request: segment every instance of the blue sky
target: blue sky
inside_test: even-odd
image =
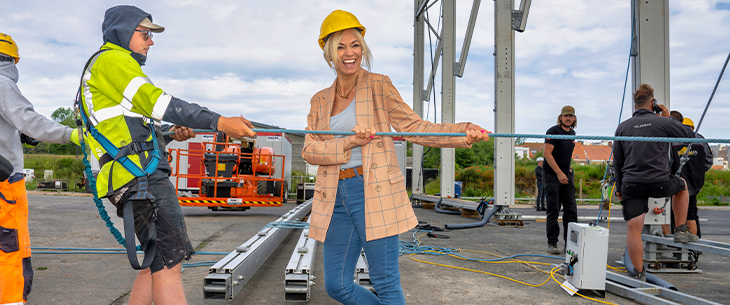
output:
[[[227,116],[242,114],[252,120],[293,129],[304,129],[311,96],[334,81],[334,73],[328,67],[316,42],[322,20],[333,9],[342,9],[354,13],[367,28],[366,39],[374,55],[373,72],[389,75],[406,102],[412,106],[413,2],[408,0],[334,1],[234,1],[172,0],[166,1],[128,1],[152,14],[156,22],[167,27],[165,32],[154,36],[155,44],[143,69],[155,84],[174,96],[204,105]],[[577,134],[612,135],[618,122],[630,42],[630,1],[596,0],[533,1],[525,33],[516,33],[516,132],[521,133],[543,133],[553,125],[561,107],[567,104],[575,106],[579,120]],[[20,88],[41,113],[49,116],[57,107],[71,107],[84,62],[102,44],[101,25],[105,9],[119,3],[108,1],[16,1],[0,21],[0,31],[12,35],[20,47]],[[670,0],[670,47],[671,107],[698,122],[730,47],[730,1],[702,0]],[[482,1],[463,78],[456,80],[456,121],[472,121],[492,131],[494,122],[493,51],[493,1]],[[707,137],[728,138],[724,121],[730,114],[730,82],[722,82],[699,132]],[[457,2],[457,50],[461,49],[472,1]],[[434,24],[439,17],[438,3],[428,12]],[[440,114],[440,77],[435,87],[437,110]],[[631,116],[631,102],[627,97],[622,120]],[[429,119],[433,120],[433,104],[428,104]]]

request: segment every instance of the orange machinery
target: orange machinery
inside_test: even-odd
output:
[[[273,155],[273,149],[269,147],[256,148],[254,139],[239,139],[235,141],[219,132],[215,137],[214,142],[203,142],[202,150],[170,148],[168,160],[176,160],[175,164],[171,164],[172,170],[171,176],[177,178],[176,191],[178,187],[180,179],[195,179],[198,183],[198,197],[178,197],[181,206],[204,206],[215,211],[222,210],[232,210],[237,211],[246,210],[252,207],[275,206],[283,206],[283,192],[287,191],[285,180],[276,176],[276,162],[284,162],[285,155]],[[181,156],[188,156],[187,160],[196,160],[195,164],[184,164],[181,166],[197,166],[201,169],[192,174],[179,173]]]

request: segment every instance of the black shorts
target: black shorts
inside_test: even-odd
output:
[[[656,198],[667,197],[671,196],[685,189],[685,182],[680,178],[672,175],[664,182],[646,184],[642,183],[638,183],[624,182],[621,186],[621,193],[622,199],[621,203],[623,206],[622,210],[624,219],[627,221],[648,212],[648,198],[652,197]]]
[[[166,174],[159,170],[148,178],[149,188],[155,197],[158,210],[156,222],[157,240],[157,250],[150,268],[152,273],[162,270],[166,267],[171,268],[185,260],[189,260],[194,251],[188,236],[182,212],[174,188]],[[151,204],[147,201],[129,201],[134,203],[135,232],[139,241],[143,246],[147,244],[150,216],[152,212]]]

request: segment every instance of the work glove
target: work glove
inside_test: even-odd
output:
[[[78,146],[80,146],[79,136],[78,131],[78,129],[73,129],[72,133],[69,140],[70,140],[70,142]]]
[[[21,141],[24,145],[25,144],[32,146],[36,146],[41,143],[41,141],[36,140],[22,133],[21,134]]]

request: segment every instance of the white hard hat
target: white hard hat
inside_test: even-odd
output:
[[[544,161],[544,158],[542,157],[538,157],[536,160],[537,162]]]

